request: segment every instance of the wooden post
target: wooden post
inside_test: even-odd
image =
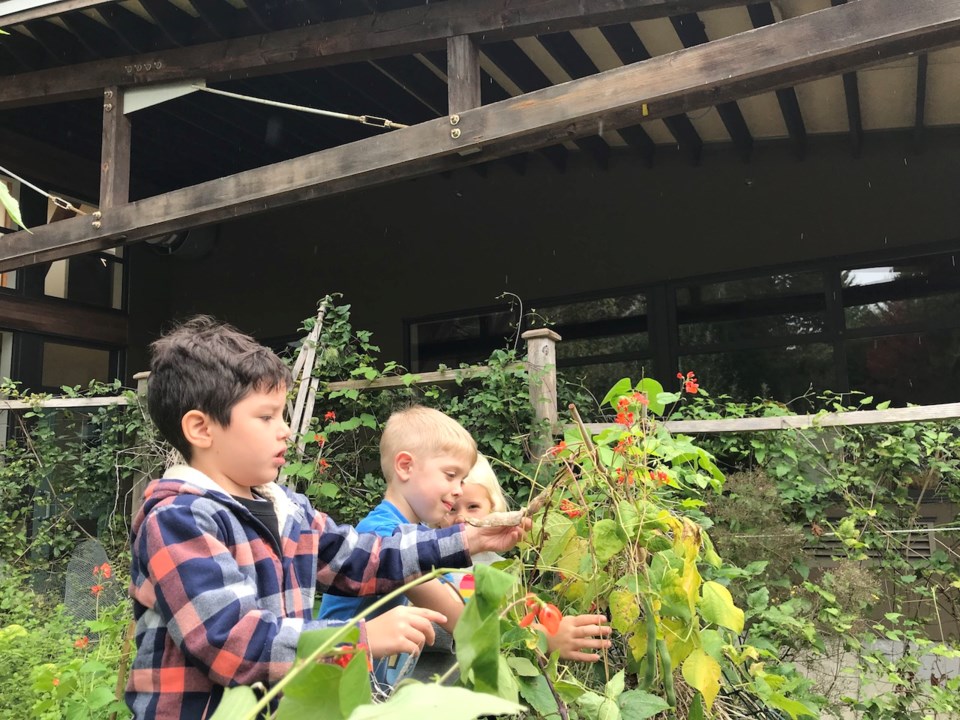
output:
[[[448,113],[452,115],[481,106],[479,47],[470,36],[461,35],[447,38]]]
[[[100,210],[126,204],[129,200],[131,141],[131,132],[130,123],[123,110],[123,89],[117,86],[111,86],[104,90],[102,145],[101,153]]]
[[[150,471],[137,471],[131,490],[130,518],[131,526],[142,504],[143,500],[144,491],[151,478]],[[133,378],[137,383],[136,391],[141,408],[146,408],[148,380],[150,374],[149,371],[135,373]]]
[[[531,453],[535,458],[542,456],[553,443],[553,434],[557,426],[556,342],[562,340],[559,334],[547,327],[525,331],[521,336],[527,342],[527,356],[530,397],[536,423],[546,425],[545,429],[536,433],[531,440]]]

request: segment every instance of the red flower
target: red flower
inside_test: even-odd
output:
[[[642,405],[647,406],[649,405],[649,399],[645,393],[634,393],[632,397],[634,401]]]
[[[60,679],[58,678],[53,678],[52,681],[53,686],[55,687],[60,685]]]
[[[538,605],[539,601],[537,597],[534,593],[527,593],[525,597],[525,606],[528,608],[536,607]]]
[[[568,499],[563,499],[559,506],[560,511],[567,515],[570,518],[575,518],[580,516],[583,512],[582,510]]]
[[[698,383],[695,379],[693,380],[688,380],[684,382],[684,388],[687,393],[694,394],[698,393],[699,387]]]
[[[535,619],[537,615],[537,610],[532,610],[520,620],[519,626],[522,628],[529,627]]]
[[[87,636],[83,636],[75,641],[74,647],[78,649],[85,649],[89,644],[89,639]]]
[[[316,433],[314,436],[314,441],[322,447],[326,441],[326,437],[320,433]]]
[[[617,408],[622,411],[626,411],[630,404],[630,399],[624,396],[625,397],[620,397],[617,403]]]
[[[333,663],[345,669],[353,657],[353,653],[344,653],[334,658]]]
[[[549,449],[549,454],[554,456],[558,454],[567,448],[565,441],[560,441],[557,445]]]
[[[682,372],[678,372],[676,377],[679,379],[683,380],[684,379],[684,375]]]
[[[91,592],[94,596],[98,596],[102,591],[104,588],[104,586],[100,584],[95,585],[91,587]]]
[[[548,603],[541,608],[538,614],[538,619],[548,634],[555,635],[558,630],[563,616],[559,609],[555,606]]]
[[[108,579],[112,578],[112,569],[109,563],[102,563],[104,564],[100,567],[103,578]]]
[[[317,465],[321,471],[328,469],[330,466],[329,462],[325,458],[321,458],[317,460]]]
[[[633,437],[629,436],[618,441],[618,442],[612,450],[616,453],[624,453],[628,447],[632,446],[634,441]]]
[[[634,424],[634,413],[621,411],[616,415],[615,422],[622,425],[627,426]]]
[[[324,416],[324,420],[327,421],[335,420],[336,419],[336,415],[334,411],[327,411]]]

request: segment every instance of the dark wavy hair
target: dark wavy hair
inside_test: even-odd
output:
[[[192,448],[183,435],[181,424],[183,416],[192,409],[205,413],[222,426],[229,426],[232,408],[251,391],[269,392],[279,388],[288,388],[293,383],[289,369],[273,351],[231,326],[202,315],[191,318],[151,344],[152,357],[147,397],[149,413],[162,436],[189,461],[192,454]]]

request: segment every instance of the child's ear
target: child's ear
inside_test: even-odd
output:
[[[195,409],[187,412],[181,419],[181,429],[184,437],[191,446],[202,449],[208,449],[212,443],[211,420],[207,414]]]
[[[396,478],[405,482],[410,477],[414,463],[414,456],[409,452],[405,451],[401,451],[396,454],[394,461],[394,473]]]

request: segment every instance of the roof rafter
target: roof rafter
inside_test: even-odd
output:
[[[7,235],[0,251],[0,272],[144,239],[164,233],[240,217],[345,192],[452,169],[556,143],[559,139],[593,133],[599,121],[614,129],[636,123],[643,117],[656,119],[810,81],[908,55],[960,43],[960,0],[931,0],[905,7],[901,0],[869,0],[826,9],[629,66],[622,67],[462,113],[453,134],[448,118],[440,118],[398,131],[112,208],[97,218],[79,217]]]
[[[151,53],[149,41],[138,43],[147,57],[125,57],[4,77],[0,93],[0,109],[98,95],[104,87],[167,82],[200,77],[212,82],[222,79],[275,74],[310,68],[444,49],[449,36],[472,35],[482,44],[551,32],[662,17],[679,12],[743,5],[754,0],[590,0],[539,0],[533,8],[513,0],[449,0],[414,7],[341,19],[258,35]],[[98,6],[98,10],[118,32],[128,33],[116,24],[133,14],[113,3]],[[128,72],[126,67],[150,67],[149,72]],[[141,21],[150,31],[159,32],[149,23]]]

